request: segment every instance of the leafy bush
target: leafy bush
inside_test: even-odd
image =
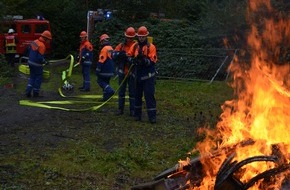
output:
[[[2,54],[0,54],[0,78],[6,78],[15,76],[15,68],[11,67],[7,62],[5,56]]]

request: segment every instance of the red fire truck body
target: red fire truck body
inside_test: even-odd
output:
[[[20,56],[24,55],[25,52],[29,44],[34,40],[40,37],[41,33],[46,30],[47,30],[51,31],[50,24],[48,20],[32,19],[28,19],[24,20],[20,19],[12,19],[14,20],[1,21],[0,26],[1,26],[0,37],[0,54],[5,54],[5,36],[8,35],[7,33],[10,28],[14,29],[15,33],[14,34],[16,37],[18,41],[16,51],[17,49],[17,54]],[[47,46],[46,54],[49,54],[51,50],[51,46],[50,42]]]

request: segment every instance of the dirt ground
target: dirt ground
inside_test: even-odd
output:
[[[1,107],[0,112],[0,163],[7,158],[12,158],[13,164],[0,164],[0,189],[6,184],[10,185],[14,183],[15,177],[21,175],[17,167],[17,162],[22,161],[18,157],[24,154],[30,155],[35,155],[41,159],[45,156],[45,151],[56,149],[64,144],[68,141],[81,141],[86,135],[95,130],[96,126],[101,126],[98,131],[99,136],[107,137],[103,145],[107,151],[111,151],[126,138],[135,136],[133,133],[125,136],[120,136],[116,138],[122,130],[116,123],[118,121],[109,121],[108,125],[115,126],[115,129],[108,128],[101,123],[100,112],[108,114],[117,119],[117,116],[114,116],[117,106],[105,106],[101,110],[94,112],[68,112],[60,110],[39,108],[27,106],[19,105],[20,100],[28,99],[23,92],[27,81],[17,77],[14,81],[14,88],[5,88],[1,84],[0,91],[0,103]],[[45,91],[42,98],[30,98],[31,100],[36,101],[57,100],[61,98],[58,92],[49,92]],[[117,184],[113,184],[115,190],[120,189],[125,184],[136,184],[139,179],[122,179],[124,174],[120,174],[121,178]],[[152,138],[159,134],[146,127],[143,130],[151,130]],[[145,120],[141,125],[148,125],[149,121]],[[36,181],[30,182],[34,185],[40,182]],[[114,134],[108,138],[108,133]],[[132,125],[138,125],[135,121]],[[22,80],[20,85],[18,80]],[[74,177],[78,179],[80,176]],[[128,112],[126,117],[129,117]],[[129,118],[133,121],[134,118]],[[143,133],[145,134],[149,131]],[[13,162],[14,157],[15,161]]]
[[[1,117],[0,118],[0,147],[1,145],[0,154],[3,155],[15,151],[15,148],[19,148],[25,145],[33,146],[37,149],[41,149],[45,146],[50,146],[52,147],[57,146],[58,143],[63,141],[69,138],[74,138],[76,130],[74,132],[74,128],[70,128],[70,130],[64,130],[63,126],[71,126],[70,123],[75,123],[74,127],[75,126],[79,126],[82,122],[78,117],[74,117],[74,113],[69,113],[57,110],[45,109],[19,105],[19,100],[26,99],[24,95],[13,88],[9,89],[1,88],[0,91],[0,103],[1,107],[0,112]],[[50,97],[55,95],[52,93]],[[44,98],[40,100],[45,100],[45,96]]]
[[[9,155],[18,155],[22,153],[26,153],[27,150],[37,152],[39,152],[56,147],[60,144],[68,140],[79,138],[80,128],[88,127],[88,125],[98,120],[93,115],[94,113],[67,112],[58,110],[39,108],[19,105],[19,100],[27,99],[22,92],[23,85],[20,88],[20,83],[19,81],[24,79],[17,77],[14,80],[13,89],[4,85],[0,87],[0,135],[0,161]],[[0,164],[0,184],[4,185],[8,179],[17,173],[17,168],[6,168],[7,166]],[[60,98],[59,94],[56,92],[45,92],[43,98],[31,98],[31,100],[36,101],[56,100]]]

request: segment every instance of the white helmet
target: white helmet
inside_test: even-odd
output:
[[[8,30],[8,34],[15,33],[14,28],[13,30],[12,28]]]

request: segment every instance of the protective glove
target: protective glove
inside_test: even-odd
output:
[[[144,61],[143,62],[144,56],[142,54],[138,54],[135,58],[135,64],[139,66],[143,66],[142,65]]]
[[[112,54],[112,59],[119,62],[127,62],[128,60],[128,58],[125,51],[113,51]]]
[[[117,51],[111,51],[111,55],[113,60],[116,61],[117,61],[119,56],[119,52]]]
[[[118,57],[119,60],[126,61],[128,60],[128,58],[125,51],[120,51]]]
[[[112,59],[117,62],[120,62],[120,52],[118,51],[111,51]]]
[[[129,65],[129,66],[134,65],[136,65],[136,59],[132,57],[128,57],[128,61],[127,61]]]

